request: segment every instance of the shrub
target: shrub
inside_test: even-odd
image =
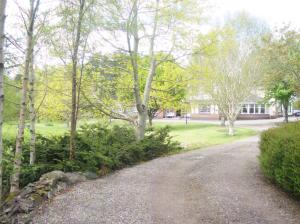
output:
[[[298,122],[296,123],[291,123],[283,125],[277,128],[270,129],[262,133],[261,138],[260,147],[261,153],[259,157],[260,163],[262,170],[266,177],[277,184],[285,190],[291,193],[296,196],[300,196],[300,123]]]
[[[39,179],[42,174],[55,170],[61,170],[67,172],[72,171],[80,171],[84,172],[89,171],[97,173],[103,173],[102,171],[121,169],[121,168],[154,158],[170,152],[176,150],[180,149],[179,143],[172,141],[169,132],[169,128],[153,129],[147,130],[145,138],[141,141],[136,141],[135,132],[133,128],[126,126],[115,126],[111,127],[106,125],[98,124],[90,124],[81,127],[76,136],[76,149],[75,160],[69,160],[69,135],[46,137],[38,135],[36,142],[36,164],[33,166],[29,165],[29,145],[25,142],[23,149],[22,167],[20,181],[21,186],[24,186]],[[5,156],[6,160],[4,164],[4,187],[8,191],[9,183],[9,179],[12,172],[13,156],[13,151],[15,147],[15,140],[7,140],[4,142],[5,148]]]

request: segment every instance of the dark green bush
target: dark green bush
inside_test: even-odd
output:
[[[69,135],[46,137],[38,135],[36,142],[36,164],[33,166],[29,165],[29,146],[27,142],[23,146],[23,152],[21,176],[20,179],[22,187],[31,182],[38,180],[42,174],[55,170],[61,170],[67,172],[80,171],[84,172],[89,171],[97,173],[101,173],[101,169],[110,170],[114,170],[118,169],[157,157],[175,150],[179,150],[180,146],[177,142],[173,142],[170,137],[168,128],[163,128],[155,130],[151,129],[147,130],[145,138],[141,141],[136,141],[135,132],[133,128],[126,126],[115,126],[111,127],[99,124],[83,125],[76,135],[76,143],[75,160],[69,160]],[[12,172],[13,151],[15,147],[15,140],[7,140],[4,142],[6,155],[5,156],[6,160],[4,164],[4,185],[7,190],[9,186],[9,179]]]
[[[262,133],[261,138],[260,147],[261,153],[259,157],[260,163],[262,170],[266,177],[280,186],[285,190],[299,197],[300,195],[300,122],[295,122],[297,123],[292,123],[283,125],[277,128],[270,129]]]

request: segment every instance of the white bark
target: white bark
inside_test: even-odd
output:
[[[26,50],[24,70],[22,88],[21,95],[21,102],[18,126],[18,131],[16,140],[15,159],[14,157],[13,173],[11,178],[11,182],[10,193],[14,193],[19,191],[20,174],[22,159],[21,161],[22,155],[22,146],[24,139],[25,119],[26,107],[27,103],[28,81],[29,76],[30,68],[31,55],[33,54],[34,43],[33,42],[33,34],[35,21],[37,12],[39,5],[40,0],[30,0],[30,4],[29,23],[27,30],[27,39]]]
[[[234,120],[229,120],[228,123],[228,135],[230,136],[234,136],[235,135],[234,124]]]
[[[4,31],[5,19],[6,0],[1,0],[0,3],[0,203],[2,200],[2,186],[3,166],[2,164],[3,160],[3,134],[2,130],[3,122],[4,99],[4,82],[3,84],[4,78],[4,45],[5,35]]]
[[[257,64],[251,64],[251,67],[246,63],[250,63],[246,55],[241,56],[239,52],[232,52],[226,55],[221,55],[220,57],[216,57],[212,59],[213,65],[213,72],[206,82],[207,87],[207,91],[211,96],[215,104],[219,106],[219,111],[225,116],[228,121],[228,135],[235,135],[234,128],[234,123],[240,112],[241,104],[250,96],[252,91],[257,87],[256,84],[258,72],[257,73],[258,68]]]
[[[150,55],[150,66],[144,91],[144,96],[142,100],[140,89],[139,73],[138,62],[138,50],[139,46],[138,25],[138,11],[137,0],[135,0],[133,4],[132,13],[132,21],[128,20],[128,24],[132,24],[127,27],[127,38],[128,48],[130,53],[131,63],[133,69],[133,73],[134,87],[133,87],[136,105],[138,113],[137,126],[137,138],[140,140],[144,138],[145,132],[148,113],[148,106],[153,78],[155,74],[156,70],[156,61],[154,53],[155,40],[157,29],[158,18],[159,0],[156,0],[155,14],[153,24],[153,28],[150,40],[149,57]],[[132,50],[131,48],[130,35],[132,35],[134,40],[134,45]]]
[[[32,53],[31,58],[30,66],[29,85],[29,103],[30,123],[30,165],[32,165],[35,163],[36,153],[35,147],[36,139],[36,127],[35,129],[36,123],[36,119],[35,100],[35,75],[33,66],[34,62],[34,56]]]
[[[222,114],[221,119],[220,125],[223,127],[225,127],[225,122],[226,124],[225,119],[225,118]]]

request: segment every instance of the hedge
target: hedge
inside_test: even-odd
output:
[[[260,150],[261,152],[259,158],[261,167],[263,172],[265,176],[288,192],[298,197],[300,196],[300,122],[296,122],[294,123],[284,124],[279,127],[270,129],[262,133],[261,137],[260,146]]]
[[[78,130],[76,137],[75,160],[69,160],[69,135],[47,137],[38,135],[36,142],[36,164],[32,166],[29,163],[29,144],[25,142],[23,149],[22,165],[20,181],[21,188],[31,182],[38,180],[40,176],[47,172],[55,170],[60,170],[66,172],[93,172],[99,175],[144,161],[146,161],[173,151],[177,151],[181,149],[179,143],[172,140],[169,134],[169,128],[151,129],[147,130],[145,138],[140,141],[136,140],[134,129],[128,126],[109,126],[101,124],[93,124],[83,126]],[[4,173],[3,182],[4,192],[8,192],[10,176],[12,172],[12,168],[15,145],[15,140],[4,140],[5,152]]]

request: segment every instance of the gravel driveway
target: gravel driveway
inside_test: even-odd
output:
[[[131,223],[148,224],[219,224],[234,223],[253,224],[257,223],[286,224],[300,223],[300,203],[292,199],[286,194],[267,182],[260,173],[257,160],[258,150],[257,146],[258,138],[254,137],[248,139],[225,145],[216,146],[201,150],[194,151],[167,157],[159,158],[143,164],[122,170],[106,177],[100,179],[79,184],[68,192],[58,196],[34,219],[34,223],[39,224],[48,223],[67,224],[105,224],[127,224]]]

